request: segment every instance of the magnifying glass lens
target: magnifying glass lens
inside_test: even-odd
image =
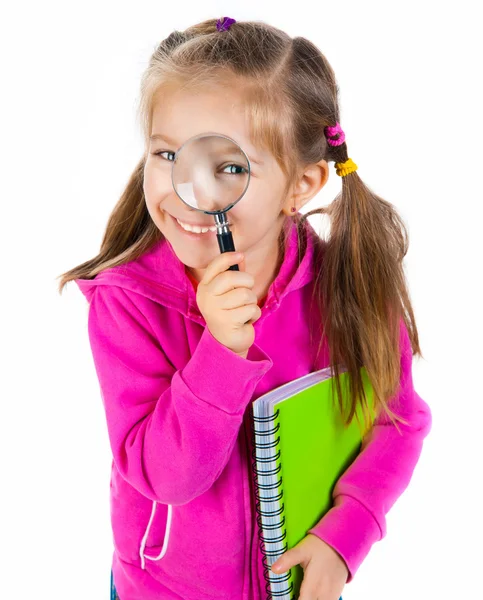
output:
[[[226,137],[217,135],[206,135],[200,137],[192,138],[182,146],[176,155],[173,164],[173,185],[178,195],[188,206],[206,213],[224,212],[233,206],[243,195],[247,187],[249,176],[249,164],[245,154],[238,144]]]

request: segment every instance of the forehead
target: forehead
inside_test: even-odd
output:
[[[230,137],[240,145],[244,151],[256,161],[263,162],[270,160],[270,155],[266,150],[254,146],[249,136],[249,125],[243,103],[238,92],[216,87],[212,90],[195,91],[183,89],[164,93],[158,97],[153,107],[153,115],[151,136],[162,134],[163,140],[179,148],[187,139],[205,132],[216,133]]]

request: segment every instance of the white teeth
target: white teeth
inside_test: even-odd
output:
[[[187,231],[193,232],[196,233],[205,233],[209,231],[214,232],[216,232],[216,226],[210,227],[191,226],[182,222],[178,219],[176,219],[180,226]]]

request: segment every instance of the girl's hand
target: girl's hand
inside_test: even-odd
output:
[[[256,294],[252,291],[255,281],[253,276],[244,271],[232,271],[227,269],[234,264],[243,263],[243,257],[236,259],[236,252],[225,252],[217,256],[208,266],[202,279],[199,283],[196,297],[198,306],[213,337],[237,354],[245,358],[255,338],[253,323],[260,318],[261,312]]]
[[[333,548],[313,534],[309,534],[295,546],[283,554],[272,566],[272,571],[277,574],[284,573],[294,566],[300,564],[304,570],[304,575],[298,600],[339,600],[343,589],[348,577],[349,572],[345,562]]]

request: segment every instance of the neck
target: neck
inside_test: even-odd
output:
[[[283,254],[279,247],[278,237],[270,247],[265,247],[261,248],[257,255],[252,258],[248,255],[245,260],[245,270],[251,274],[255,279],[253,290],[259,300],[265,297],[271,284],[277,276],[283,258]]]

